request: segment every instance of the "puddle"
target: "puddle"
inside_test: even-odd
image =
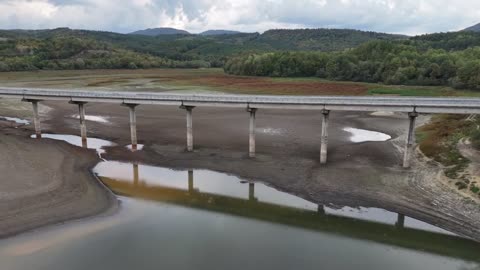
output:
[[[17,124],[26,125],[30,124],[31,123],[27,120],[19,118],[11,117],[0,116],[0,120],[4,120],[17,123]]]
[[[270,135],[280,135],[285,133],[285,131],[284,129],[276,128],[258,128],[257,127],[256,132],[265,134]]]
[[[85,115],[85,120],[90,121],[102,123],[110,123],[110,120],[109,122],[108,117],[100,116],[89,115]],[[77,115],[72,115],[72,117],[76,119],[80,119],[80,117],[77,113]]]
[[[378,112],[373,112],[369,115],[376,116],[391,116],[395,115],[395,112],[385,111],[376,111]]]
[[[104,147],[112,146],[116,145],[114,143],[106,140],[88,137],[87,140],[86,145],[83,145],[82,141],[80,136],[63,134],[42,134],[42,138],[45,138],[57,140],[64,141],[70,144],[80,147],[84,147],[90,149],[95,149],[99,155],[99,156],[104,153],[105,153]],[[31,135],[31,138],[36,138],[36,135]]]
[[[391,139],[391,136],[383,133],[367,130],[348,127],[347,128],[343,128],[343,130],[348,132],[351,133],[350,140],[352,142],[357,143],[373,141],[387,141]]]
[[[321,212],[330,216],[341,216],[361,220],[377,222],[394,226],[398,220],[398,214],[379,208],[361,208],[320,206],[296,196],[277,190],[262,183],[251,183],[234,176],[207,170],[181,171],[160,167],[113,161],[105,161],[98,164],[93,171],[101,180],[115,192],[116,185],[131,184],[130,188],[142,187],[144,192],[163,192],[186,191],[206,195],[214,195],[268,204],[280,207],[286,207],[304,210],[314,213]],[[432,225],[406,216],[402,227],[448,234],[452,233]],[[121,193],[125,194],[128,190],[123,189]]]
[[[134,150],[138,151],[143,150],[144,146],[143,144],[137,144],[137,148]],[[132,149],[132,145],[130,144],[131,145],[127,145],[126,148],[132,151],[135,151]]]

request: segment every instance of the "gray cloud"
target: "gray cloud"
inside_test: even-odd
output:
[[[160,27],[164,26],[181,28],[194,32],[220,28],[244,31],[264,31],[271,28],[321,27],[340,28],[349,28],[396,33],[413,34],[458,30],[476,23],[480,22],[480,1],[462,0],[453,1],[449,0],[267,0],[261,1],[251,0],[81,0],[0,0],[0,28],[6,29],[21,28],[37,29],[44,28],[65,27],[125,32],[151,27]]]

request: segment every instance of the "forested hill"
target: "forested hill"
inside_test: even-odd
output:
[[[285,50],[299,51],[308,50],[335,51],[353,48],[365,42],[373,40],[397,40],[407,38],[402,36],[352,30],[317,29],[283,30],[274,30],[268,31],[263,34],[255,33],[234,33],[227,35],[195,35],[176,31],[154,36],[83,30],[74,30],[67,28],[60,28],[49,30],[0,30],[0,70],[62,69],[67,68],[120,68],[135,67],[144,68],[161,66],[192,67],[222,67],[227,58],[238,55]],[[122,57],[123,53],[129,57]]]
[[[317,76],[334,80],[381,82],[393,84],[447,85],[480,89],[480,33],[471,31],[432,34],[412,37],[354,30],[324,29],[273,30],[262,33],[243,33],[224,35],[167,34],[155,36],[136,35],[97,31],[77,30],[59,28],[51,30],[16,30],[0,31],[0,71],[9,71],[47,69],[143,68],[164,67],[196,68],[207,67],[224,67],[227,73],[243,75],[278,76]]]
[[[477,24],[473,26],[467,28],[463,31],[469,31],[480,32],[480,23],[478,24]]]

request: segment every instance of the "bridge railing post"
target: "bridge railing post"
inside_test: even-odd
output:
[[[328,139],[328,129],[329,117],[330,111],[328,110],[322,110],[322,128],[321,135],[320,156],[320,163],[322,164],[326,164],[327,160]]]
[[[416,118],[420,115],[416,112],[410,112],[409,114],[408,112],[409,120],[409,125],[404,154],[403,163],[403,167],[405,168],[409,168],[410,166],[411,153],[412,153],[415,143],[415,128]]]
[[[246,110],[250,113],[249,124],[249,156],[250,158],[254,158],[256,154],[256,140],[255,136],[256,122],[256,113],[257,109],[255,108],[249,108]]]

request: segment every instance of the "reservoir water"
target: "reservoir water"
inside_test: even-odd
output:
[[[479,244],[420,221],[381,209],[353,208],[329,205],[318,205],[259,183],[255,183],[226,174],[204,170],[189,170],[181,171],[147,165],[105,161],[94,167],[94,172],[103,183],[116,194],[121,202],[120,210],[114,214],[45,228],[0,241],[0,261],[2,270],[99,269],[261,269],[429,269],[480,269]]]

